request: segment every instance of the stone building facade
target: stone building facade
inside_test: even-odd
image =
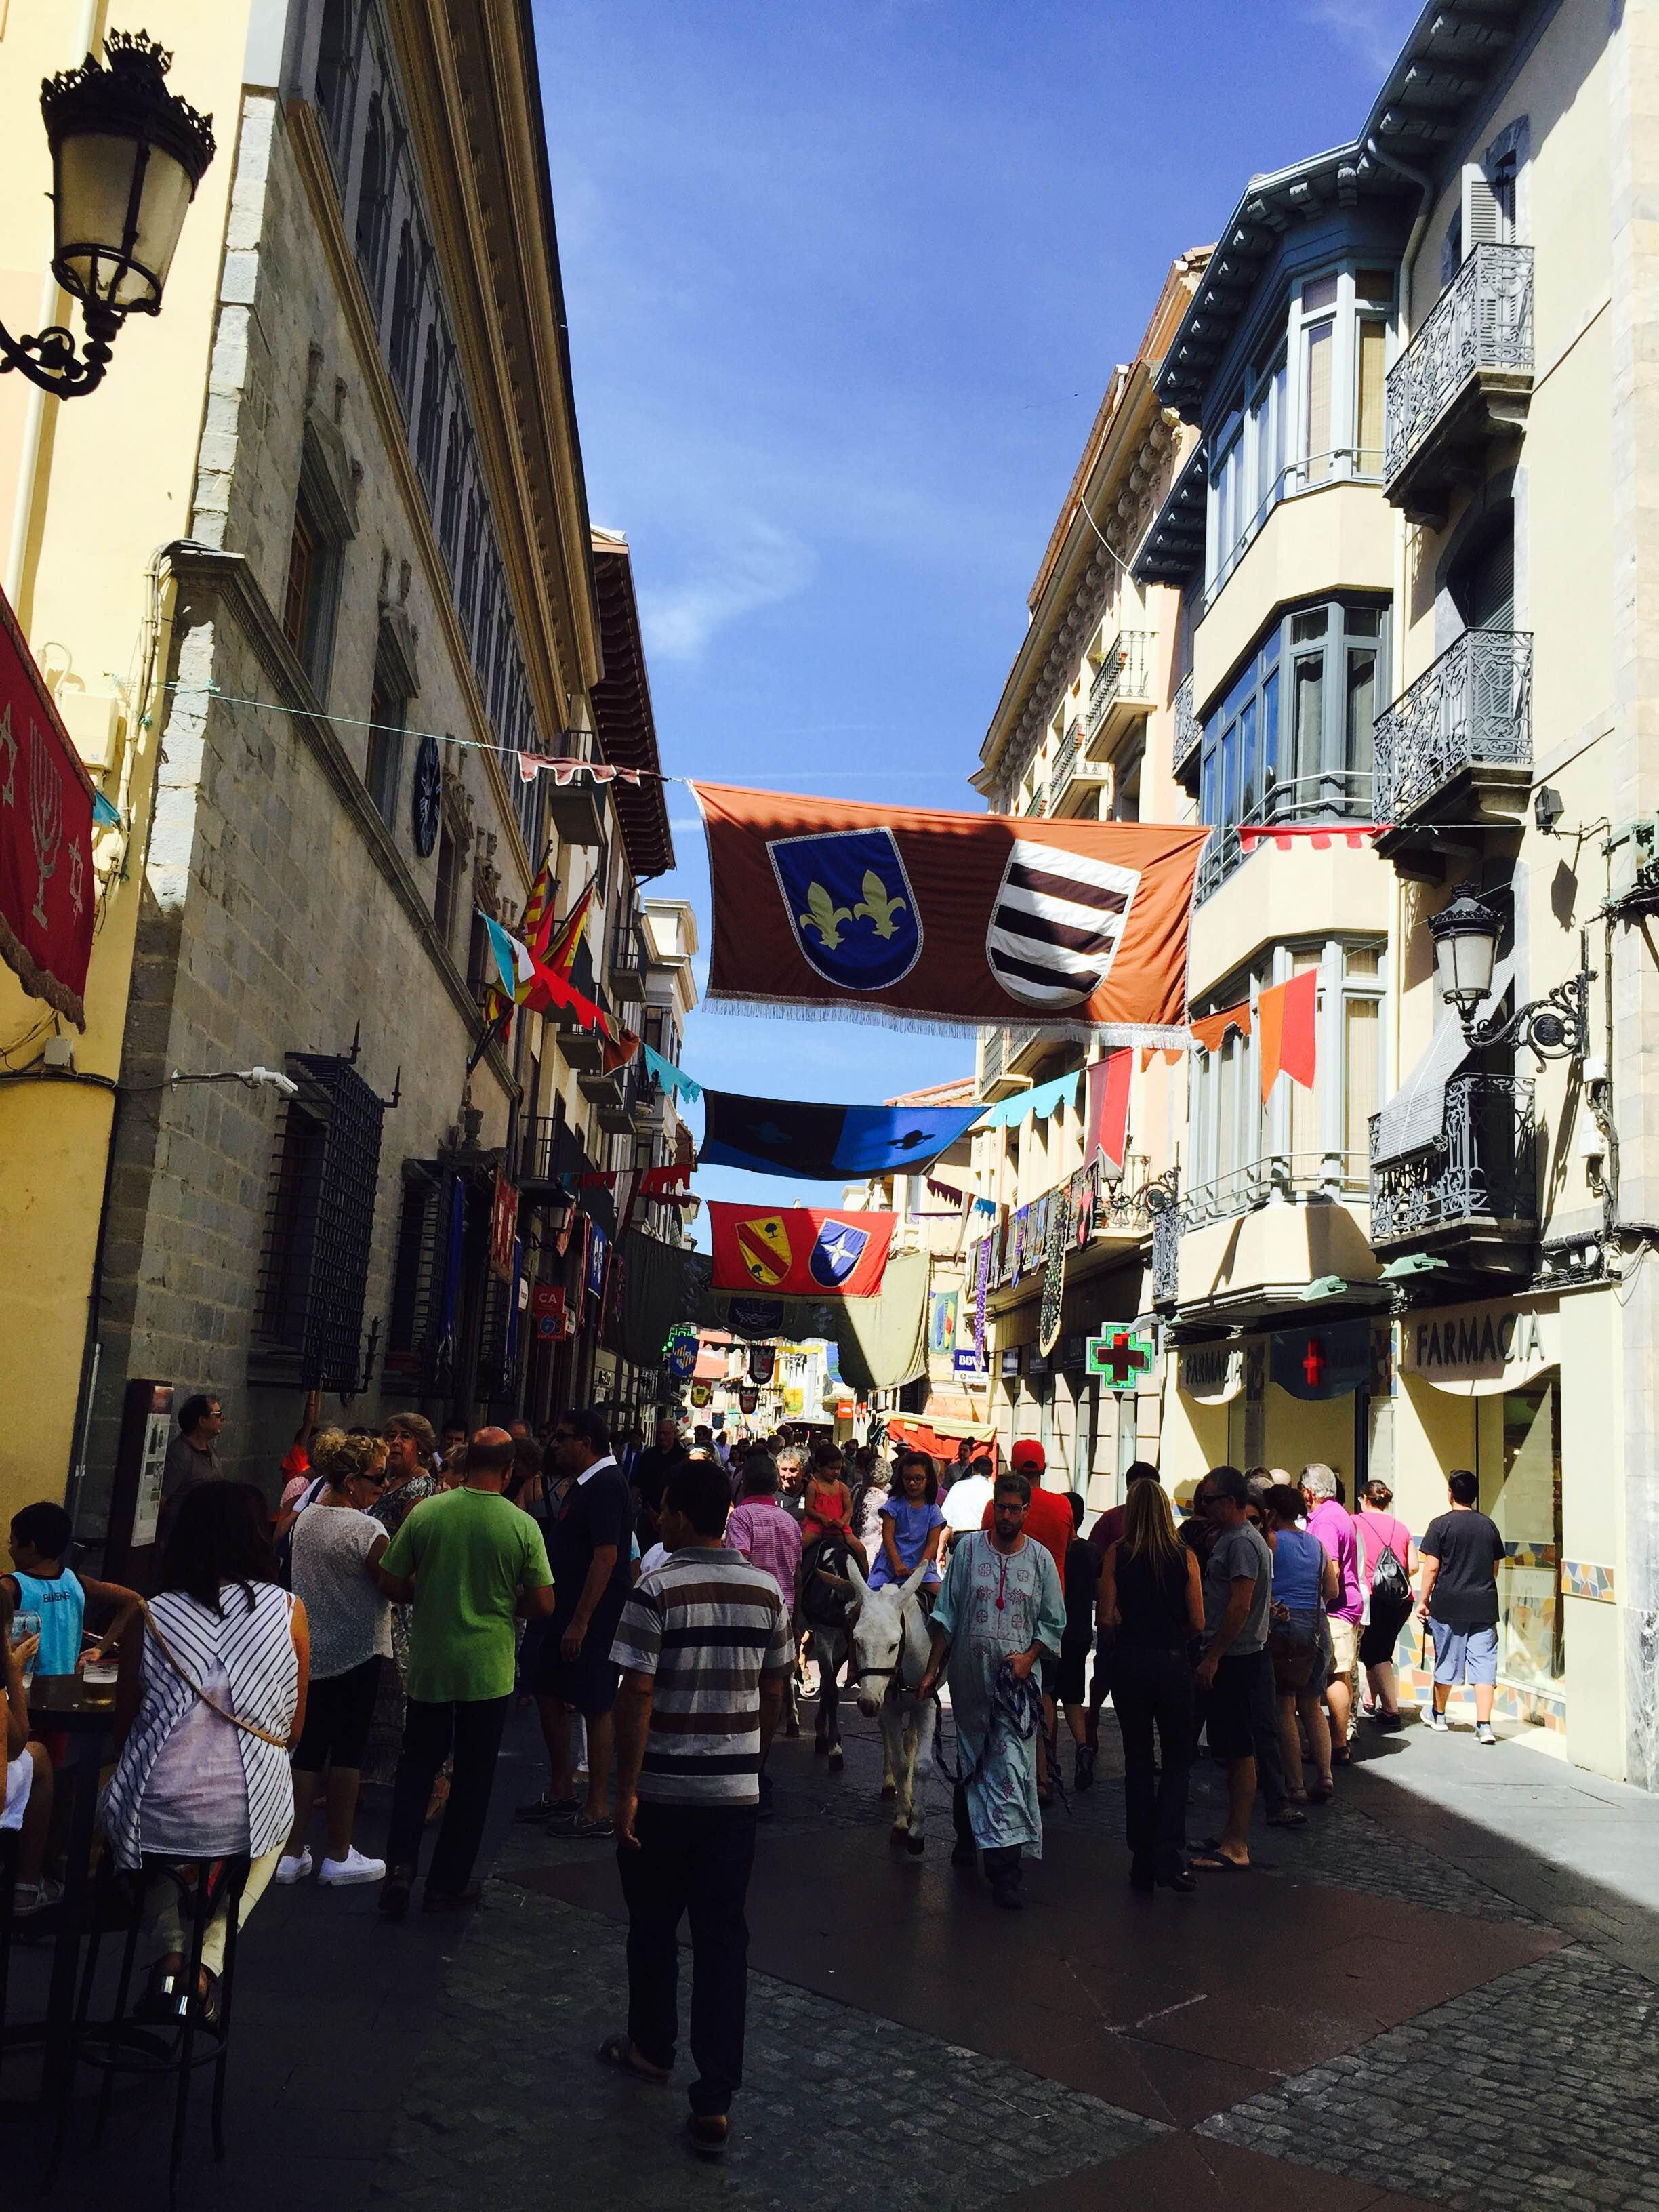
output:
[[[125,825],[101,849],[106,920],[94,960],[99,1012],[70,1064],[26,1063],[18,1111],[41,1109],[38,1155],[10,1158],[6,1204],[87,1256],[65,1272],[59,1315],[29,1319],[54,1360],[91,1306],[88,1358],[63,1358],[46,1429],[74,1447],[70,1493],[82,1532],[96,1538],[108,1510],[130,1385],[143,1378],[223,1400],[225,1469],[270,1486],[314,1387],[325,1419],[374,1421],[396,1406],[469,1419],[544,1411],[553,1392],[606,1385],[631,1411],[656,1387],[655,1364],[596,1353],[617,1327],[604,1282],[592,1301],[550,1218],[576,1223],[580,1250],[602,1249],[608,1192],[580,1179],[672,1160],[673,1121],[630,1065],[610,1071],[573,1018],[518,1012],[506,1036],[484,1020],[495,975],[484,917],[516,927],[543,867],[556,920],[594,890],[575,981],[618,1031],[643,1032],[651,997],[678,1024],[690,1004],[690,951],[644,932],[640,885],[673,864],[626,539],[591,526],[577,434],[530,11],[511,0],[241,0],[204,28],[190,7],[152,10],[181,85],[215,108],[219,151],[161,325],[172,352],[160,388],[197,395],[189,438],[156,413],[166,461],[143,513],[109,519],[153,548],[135,665],[99,774]],[[73,548],[91,522],[84,484],[43,465],[21,489],[40,549],[23,595],[88,665],[125,661],[73,601]],[[107,1189],[87,1147],[68,1174],[45,1139],[48,1081],[66,1106],[110,1112]],[[569,1288],[562,1357],[532,1361],[529,1340],[539,1283]],[[644,771],[627,789],[586,775],[560,787],[538,762]],[[658,1203],[639,1209],[636,1232],[678,1247],[678,1216]],[[49,33],[14,7],[9,39]],[[260,1067],[285,1085],[235,1079]]]

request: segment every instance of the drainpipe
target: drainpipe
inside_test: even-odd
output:
[[[1383,151],[1373,134],[1366,137],[1365,152],[1381,165],[1418,186],[1420,202],[1402,255],[1401,275],[1395,319],[1396,360],[1407,343],[1412,279],[1436,191],[1433,179],[1425,172],[1413,167]],[[1390,994],[1395,1010],[1387,1040],[1389,1096],[1397,1090],[1401,1079],[1400,988],[1403,981],[1404,891],[1401,879],[1395,870],[1390,892],[1390,943],[1401,971]],[[1399,698],[1405,687],[1405,612],[1407,580],[1406,534],[1404,524],[1396,532],[1394,563],[1394,602],[1395,616],[1391,641],[1394,698]]]

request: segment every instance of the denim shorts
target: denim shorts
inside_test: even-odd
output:
[[[1431,1618],[1430,1625],[1433,1639],[1435,1682],[1443,1686],[1455,1686],[1464,1681],[1475,1686],[1492,1686],[1497,1680],[1498,1631],[1494,1625],[1460,1630]]]

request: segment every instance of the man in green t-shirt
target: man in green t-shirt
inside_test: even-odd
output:
[[[431,1912],[471,1905],[479,1893],[471,1874],[480,1844],[514,1678],[514,1617],[553,1612],[554,1591],[539,1525],[501,1495],[514,1462],[514,1442],[504,1429],[485,1427],[468,1445],[464,1485],[421,1502],[409,1514],[374,1571],[386,1595],[413,1607],[405,1679],[406,1720],[394,1786],[380,1911],[395,1920],[406,1913],[433,1781],[447,1756],[454,1759],[451,1790],[426,1882],[422,1907]]]

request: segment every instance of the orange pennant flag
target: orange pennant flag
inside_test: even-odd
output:
[[[1274,1081],[1281,1071],[1309,1091],[1315,1087],[1316,1060],[1316,1006],[1319,975],[1316,969],[1310,969],[1289,981],[1260,993],[1257,1003],[1261,1095],[1265,1105]]]
[[[1251,1012],[1249,1001],[1245,1000],[1210,1017],[1192,1020],[1189,1024],[1194,1042],[1206,1053],[1213,1053],[1218,1049],[1229,1029],[1236,1029],[1243,1037],[1251,1034]]]

